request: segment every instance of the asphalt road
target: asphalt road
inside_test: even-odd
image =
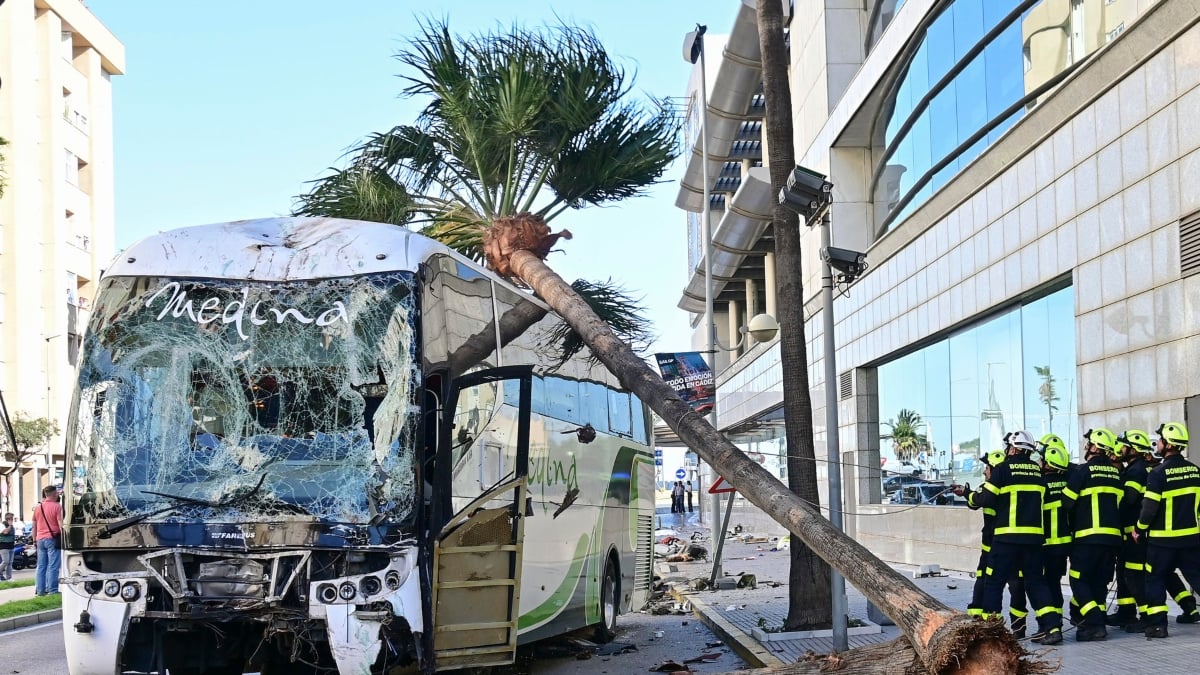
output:
[[[610,648],[615,650],[631,644],[623,653],[591,656],[585,659],[573,654],[557,655],[571,650],[570,643],[562,640],[545,641],[522,651],[523,657],[519,665],[498,671],[496,675],[594,675],[645,672],[667,660],[683,663],[704,654],[720,654],[714,661],[687,664],[695,673],[724,672],[747,667],[741,659],[722,646],[708,648],[719,640],[692,615],[654,615],[647,613],[635,613],[619,617],[617,638]],[[0,672],[9,675],[63,675],[67,672],[61,621],[0,634]],[[656,631],[662,631],[663,637],[656,637]]]

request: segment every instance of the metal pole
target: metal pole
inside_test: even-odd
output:
[[[822,268],[822,305],[824,340],[824,364],[827,444],[829,483],[829,508],[831,524],[839,531],[843,531],[842,494],[839,431],[838,427],[837,374],[835,354],[833,303],[833,272],[829,262],[824,260]],[[835,570],[831,568],[831,585],[833,648],[840,653],[848,649],[848,638],[846,618],[847,606],[844,577]],[[822,249],[831,247],[830,216],[827,210],[822,218],[821,225]]]
[[[706,52],[702,31],[698,38],[700,42],[701,95],[700,126],[702,171],[702,232],[704,253],[705,295],[705,321],[707,332],[707,347],[709,362],[714,378],[714,399],[709,418],[712,426],[719,431],[717,400],[715,389],[717,342],[714,308],[712,268],[712,248],[711,201],[709,175],[709,158],[707,146],[707,97]],[[711,495],[711,511],[710,530],[717,541],[717,551],[713,563],[713,578],[720,572],[721,564],[719,550],[724,533],[716,529],[717,522],[721,522],[720,503],[720,495]],[[717,475],[714,468],[713,475]]]
[[[716,538],[716,545],[712,570],[710,577],[710,587],[715,589],[717,584],[717,580],[721,575],[721,559],[725,535],[728,531],[730,519],[735,498],[737,493],[731,492],[728,499],[720,533]]]

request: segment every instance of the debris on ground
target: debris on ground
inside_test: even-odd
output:
[[[540,659],[548,659],[573,657],[579,659],[589,659],[601,646],[585,639],[568,635],[552,639],[540,641],[534,644],[534,657]]]
[[[737,588],[746,588],[757,589],[757,578],[755,574],[742,574],[737,583]]]
[[[705,663],[714,661],[718,659],[723,655],[719,652],[712,652],[710,653],[703,653],[697,656],[685,660],[684,663]]]
[[[611,642],[599,647],[594,653],[598,656],[608,656],[633,652],[638,650],[637,646],[633,643]]]
[[[692,671],[685,665],[669,660],[668,660],[648,669],[652,672],[679,673],[691,673]]]

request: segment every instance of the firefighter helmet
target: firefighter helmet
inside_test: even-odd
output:
[[[1096,428],[1086,431],[1084,437],[1085,441],[1100,448],[1110,455],[1115,455],[1118,451],[1116,439],[1115,435],[1109,430],[1104,428]]]
[[[1070,463],[1070,459],[1067,450],[1061,445],[1047,445],[1044,450],[1044,460],[1047,465],[1056,470],[1061,471],[1066,471]]]

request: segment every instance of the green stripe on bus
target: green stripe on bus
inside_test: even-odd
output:
[[[588,546],[589,536],[585,534],[580,537],[569,569],[556,590],[539,606],[520,616],[517,628],[521,630],[546,622],[566,607],[578,584]]]

